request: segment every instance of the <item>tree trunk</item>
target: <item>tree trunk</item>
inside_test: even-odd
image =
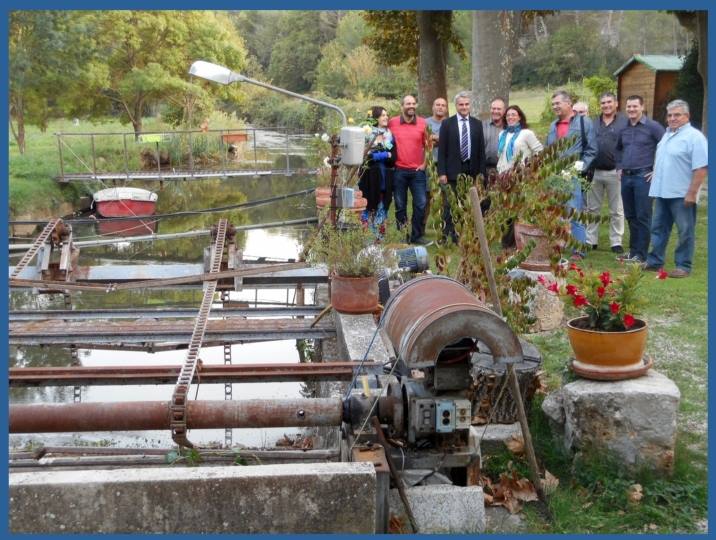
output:
[[[431,115],[433,101],[439,97],[447,98],[446,66],[447,62],[447,43],[440,38],[437,31],[440,25],[450,24],[452,15],[450,11],[417,11],[417,23],[419,35],[418,72],[418,114],[425,116]]]
[[[703,89],[702,124],[702,131],[707,137],[708,131],[708,81],[707,77],[708,55],[708,11],[673,11],[682,26],[694,34],[697,40],[698,46],[698,57],[697,70],[702,79]]]
[[[472,32],[473,37],[472,52],[472,66],[473,112],[482,119],[489,119],[491,101],[498,97],[503,98],[508,103],[512,76],[513,60],[517,50],[519,31],[521,23],[521,11],[473,11],[473,19]]]
[[[24,104],[22,97],[16,95],[12,101],[10,119],[10,125],[13,136],[17,144],[19,152],[22,156],[25,152],[26,147],[25,140]],[[12,121],[14,115],[17,126],[17,130]]]

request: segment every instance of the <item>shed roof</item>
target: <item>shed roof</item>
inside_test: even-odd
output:
[[[630,65],[634,62],[640,62],[652,71],[677,71],[681,69],[684,61],[683,57],[672,55],[642,55],[636,54],[626,61],[619,69],[614,72],[614,75],[617,76],[622,72]]]

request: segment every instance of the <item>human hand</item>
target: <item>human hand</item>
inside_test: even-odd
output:
[[[654,172],[652,171],[650,172],[645,174],[644,177],[646,182],[649,183],[653,177]]]

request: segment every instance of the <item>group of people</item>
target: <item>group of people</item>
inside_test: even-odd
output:
[[[568,206],[599,215],[605,198],[609,208],[609,238],[612,250],[620,260],[639,263],[647,270],[663,269],[666,247],[674,223],[678,231],[674,269],[668,274],[672,277],[687,277],[691,272],[695,240],[696,209],[699,191],[707,174],[707,142],[703,134],[689,124],[689,105],[678,98],[667,105],[667,129],[645,115],[643,98],[635,94],[626,99],[626,114],[618,113],[618,98],[610,91],[599,97],[600,115],[588,118],[588,106],[583,102],[574,103],[566,91],[558,90],[550,97],[555,119],[550,126],[545,144],[550,145],[563,138],[573,137],[573,142],[564,151],[565,156],[577,155],[584,175],[591,179],[591,188],[583,193],[580,182],[575,178],[573,195]],[[376,123],[369,137],[369,149],[359,185],[368,200],[367,215],[383,221],[393,200],[395,204],[395,218],[399,228],[408,226],[407,192],[412,196],[412,213],[408,237],[410,243],[427,244],[425,236],[426,208],[429,198],[426,170],[430,151],[437,167],[438,181],[442,189],[455,189],[459,174],[488,179],[494,173],[502,173],[543,150],[544,146],[529,128],[525,114],[518,105],[508,105],[503,98],[495,98],[490,105],[490,120],[483,122],[471,115],[471,93],[463,91],[454,97],[455,114],[448,117],[448,102],[443,98],[434,99],[431,117],[423,118],[416,115],[416,97],[407,94],[401,101],[400,114],[390,119],[384,107],[373,107],[370,114]],[[598,223],[583,224],[572,220],[572,236],[582,244],[595,250],[598,246]],[[457,241],[446,196],[443,196],[444,237]],[[622,248],[625,217],[629,225],[630,241],[629,252]],[[515,241],[509,230],[502,241],[505,248]],[[584,258],[586,252],[574,251],[572,258]]]

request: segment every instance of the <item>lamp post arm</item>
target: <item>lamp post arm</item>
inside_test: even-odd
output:
[[[246,82],[278,92],[282,93],[289,96],[307,101],[319,105],[329,108],[337,112],[341,115],[343,126],[347,126],[347,118],[343,110],[337,106],[333,104],[300,94],[292,92],[288,90],[255,80],[242,75],[234,74],[240,76],[235,80],[242,82]]]

